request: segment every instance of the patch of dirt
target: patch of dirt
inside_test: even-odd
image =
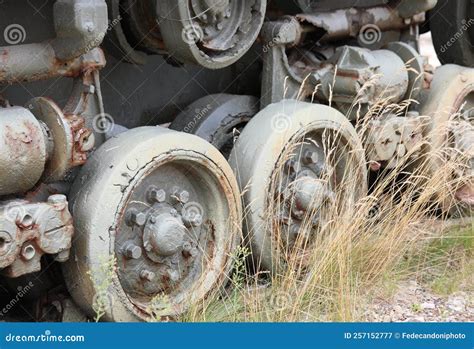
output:
[[[474,294],[460,291],[447,296],[436,295],[416,281],[411,280],[400,283],[397,290],[392,298],[388,300],[376,298],[365,314],[365,321],[376,322],[470,322],[474,321]]]

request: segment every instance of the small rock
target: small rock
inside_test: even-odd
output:
[[[454,298],[449,298],[446,304],[446,305],[450,310],[458,312],[461,312],[465,310],[465,305],[466,307],[465,301],[463,298],[459,297],[452,297]]]
[[[435,309],[436,307],[434,303],[430,302],[425,302],[421,304],[421,308],[424,310]]]

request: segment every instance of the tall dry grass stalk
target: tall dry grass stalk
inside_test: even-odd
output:
[[[363,320],[364,307],[369,293],[387,278],[400,277],[400,269],[409,257],[419,253],[430,241],[443,239],[444,229],[432,229],[446,223],[449,217],[441,208],[446,208],[447,203],[456,209],[454,193],[463,184],[473,180],[467,176],[461,175],[459,169],[466,166],[466,159],[449,147],[442,150],[436,149],[426,152],[429,147],[425,139],[423,146],[398,159],[394,168],[381,171],[365,195],[355,195],[362,186],[360,179],[350,168],[351,154],[364,149],[349,149],[345,147],[337,133],[322,135],[324,149],[329,170],[321,180],[328,182],[332,181],[331,172],[340,169],[338,183],[332,183],[336,197],[325,205],[319,212],[310,212],[305,216],[296,240],[289,243],[288,225],[283,224],[277,218],[284,204],[281,193],[282,183],[286,182],[285,171],[280,171],[287,159],[298,156],[302,143],[311,142],[310,138],[295,140],[294,144],[289,144],[283,155],[268,189],[268,205],[265,215],[277,265],[273,273],[251,269],[258,261],[243,264],[245,258],[248,262],[249,247],[245,246],[232,256],[238,266],[228,278],[229,284],[225,289],[216,290],[205,302],[192,308],[181,320],[190,321],[344,321]],[[362,116],[356,102],[352,109],[359,110],[357,129],[362,139],[366,136],[369,121],[387,111],[403,115],[410,100],[396,105],[387,103],[388,99],[379,101]],[[414,270],[422,273],[424,269],[415,267],[404,270],[407,278]],[[433,172],[432,163],[433,158],[441,159],[439,167]]]

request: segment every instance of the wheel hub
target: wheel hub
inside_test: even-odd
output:
[[[154,173],[147,177],[147,181],[137,187],[125,211],[125,218],[121,226],[120,233],[116,242],[116,251],[119,267],[119,276],[127,293],[135,299],[152,298],[161,292],[172,293],[174,289],[182,286],[198,267],[202,253],[199,248],[203,226],[204,209],[197,201],[200,192],[189,179],[181,179],[182,186],[173,185],[170,179],[179,175],[168,172],[175,170],[171,168],[164,171],[169,174],[168,183],[161,182],[159,186],[148,184],[156,183],[160,173]]]
[[[158,215],[152,215],[149,220],[145,228],[144,239],[144,247],[147,252],[162,256],[171,256],[179,251],[183,243],[184,238],[187,232],[186,228],[181,221],[170,214],[162,214]]]
[[[280,221],[288,228],[281,231],[288,236],[282,240],[289,248],[293,246],[297,237],[302,234],[309,238],[311,234],[301,227],[307,226],[306,221],[311,219],[310,226],[315,226],[321,223],[320,212],[326,203],[334,201],[335,195],[332,189],[332,185],[335,181],[335,178],[324,154],[323,149],[316,140],[310,138],[306,138],[302,145],[295,150],[293,156],[285,162],[282,173],[276,177],[281,177],[279,187],[276,191],[277,196],[282,194],[280,213]]]

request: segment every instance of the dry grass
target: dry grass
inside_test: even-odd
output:
[[[248,260],[249,250],[244,247],[232,257],[237,261],[237,266],[225,289],[218,290],[203,303],[195,306],[179,320],[186,321],[265,321],[275,322],[312,321],[353,321],[362,320],[364,310],[360,304],[366,304],[369,293],[399,279],[412,277],[427,279],[428,271],[435,271],[431,280],[426,280],[436,290],[436,284],[467,284],[472,291],[473,224],[464,222],[464,230],[449,226],[448,216],[439,209],[449,203],[455,208],[454,191],[466,182],[473,179],[455,175],[465,162],[461,154],[446,156],[446,152],[434,151],[423,157],[419,154],[407,154],[398,161],[394,169],[383,171],[370,188],[369,194],[356,197],[349,195],[359,188],[360,184],[352,171],[344,171],[343,180],[337,185],[336,198],[333,204],[327,204],[319,218],[322,223],[315,227],[309,227],[316,213],[311,213],[304,218],[298,238],[292,248],[288,248],[284,237],[287,227],[274,219],[282,204],[279,193],[279,184],[285,180],[280,171],[276,171],[270,189],[266,228],[272,237],[272,244],[279,264],[273,273],[262,271],[254,272],[244,260]],[[338,157],[333,154],[340,152],[337,135],[326,137],[324,148],[328,162],[337,167]],[[358,126],[361,137],[366,134],[365,129],[368,120],[388,108],[402,113],[403,109],[380,103],[364,117]],[[284,165],[286,159],[298,153],[299,143],[289,146],[280,166]],[[435,172],[431,171],[430,160],[434,158],[444,159],[443,163]],[[453,255],[453,247],[462,246],[462,251]],[[438,286],[438,291],[449,291],[446,287]],[[452,274],[456,276],[444,280],[440,279]],[[452,268],[453,257],[456,261],[456,268]],[[306,239],[309,230],[311,238]]]

